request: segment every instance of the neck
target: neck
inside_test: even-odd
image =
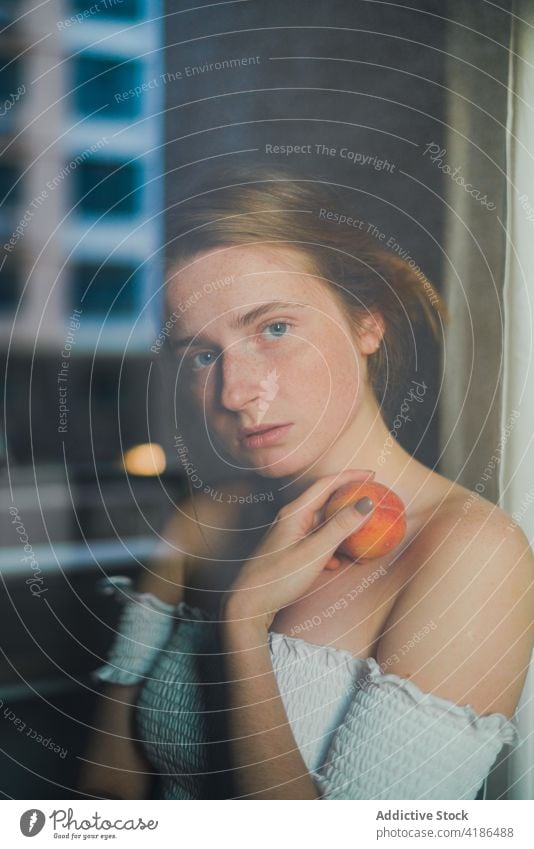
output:
[[[394,490],[407,504],[413,499],[421,482],[422,476],[431,474],[430,470],[423,466],[404,449],[388,429],[382,417],[378,403],[371,389],[367,387],[364,396],[360,401],[358,412],[328,452],[314,465],[297,476],[279,479],[281,504],[292,500],[319,478],[336,473],[348,468],[375,471],[375,480]]]

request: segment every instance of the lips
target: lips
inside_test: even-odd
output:
[[[268,423],[255,428],[241,429],[238,434],[240,440],[246,447],[253,448],[260,447],[273,444],[282,439],[291,427],[293,423],[274,424],[276,423]]]
[[[243,428],[239,429],[238,434],[239,439],[242,439],[246,437],[261,433],[279,427],[285,426],[287,423],[278,424],[276,423],[267,423],[253,428]]]

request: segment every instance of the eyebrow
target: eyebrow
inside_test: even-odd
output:
[[[244,314],[235,316],[231,321],[229,325],[231,329],[241,329],[252,324],[264,315],[278,309],[287,308],[293,309],[295,308],[300,309],[308,307],[310,305],[300,302],[275,301],[262,304],[254,309]],[[202,339],[202,333],[195,336],[182,337],[171,341],[174,348],[187,346],[194,342]]]

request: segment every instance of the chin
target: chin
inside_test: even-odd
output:
[[[265,459],[265,465],[261,467],[255,467],[255,472],[260,476],[264,478],[273,479],[291,477],[296,477],[302,473],[306,472],[314,461],[313,459],[309,459],[304,460],[295,453],[294,455],[280,458],[281,459]]]
[[[272,479],[294,477],[306,472],[315,462],[320,462],[327,449],[316,444],[312,446],[307,440],[301,441],[294,439],[293,444],[287,443],[283,445],[248,451],[241,450],[234,444],[229,453],[235,463],[248,469],[263,478]]]

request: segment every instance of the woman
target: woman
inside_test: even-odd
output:
[[[108,685],[97,722],[104,732],[93,739],[80,789],[87,793],[135,798],[152,792],[165,798],[360,799],[475,798],[502,746],[519,740],[513,720],[534,644],[532,581],[534,559],[525,536],[498,507],[422,465],[391,436],[381,411],[408,384],[420,397],[425,387],[409,369],[414,322],[426,323],[437,333],[445,307],[429,282],[367,234],[364,222],[343,224],[347,198],[322,181],[292,178],[287,170],[229,169],[217,183],[180,204],[166,285],[169,338],[173,353],[179,428],[177,454],[191,480],[191,499],[179,508],[168,532],[171,555],[128,594],[109,663],[95,674]],[[376,505],[367,497],[325,519],[324,507],[330,495],[344,483],[375,479],[395,491],[406,505],[407,532],[401,544],[387,556],[364,562],[350,560],[338,551],[341,541],[368,522]],[[215,457],[234,472],[235,480],[216,489],[202,470],[201,438]]]

